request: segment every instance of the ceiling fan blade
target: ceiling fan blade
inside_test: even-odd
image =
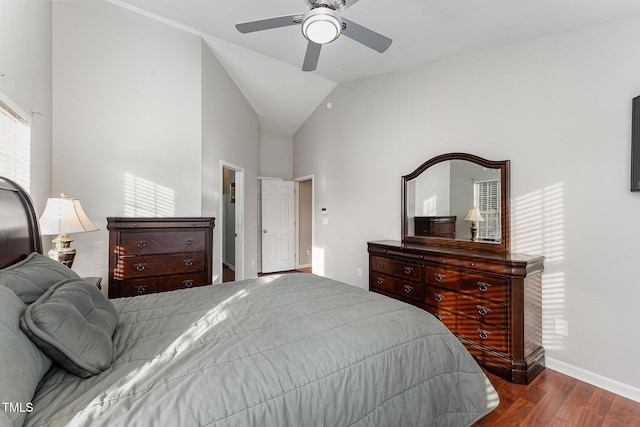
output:
[[[309,41],[308,44],[303,64],[302,71],[312,71],[316,70],[317,65],[322,45]]]
[[[342,34],[368,47],[381,53],[386,52],[393,40],[376,32],[353,22],[347,19],[342,18],[343,23],[347,26],[342,30]]]
[[[237,30],[242,33],[248,33],[292,25],[300,23],[303,15],[298,14],[294,15],[283,16],[236,24]]]
[[[342,0],[343,3],[344,1],[344,6],[343,6],[339,9],[344,10],[350,7],[358,1],[359,0]]]

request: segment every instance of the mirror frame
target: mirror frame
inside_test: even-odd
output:
[[[488,160],[471,154],[461,153],[449,153],[434,157],[424,163],[411,173],[402,177],[402,243],[425,246],[429,245],[463,249],[472,249],[493,252],[509,252],[510,248],[510,160],[496,161]],[[416,178],[430,167],[447,160],[465,160],[484,167],[500,170],[501,182],[501,239],[500,243],[475,242],[466,240],[413,236],[408,235],[407,196],[407,182]]]

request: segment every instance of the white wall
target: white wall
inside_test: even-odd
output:
[[[30,193],[38,215],[44,210],[46,200],[51,194],[51,142],[52,108],[51,57],[51,1],[0,1],[0,91],[14,102],[18,108],[30,116],[31,126],[31,172]]]
[[[109,216],[220,216],[220,160],[232,161],[247,168],[247,177],[256,180],[257,162],[257,117],[201,38],[106,2],[73,2],[54,2],[53,11],[53,57],[54,109],[53,190],[80,198],[87,213],[102,228],[98,232],[75,235],[78,252],[74,267],[78,274],[107,276],[108,240],[105,218]],[[214,277],[219,274],[221,233],[214,229]],[[245,249],[249,251],[248,262],[255,259],[255,232],[249,223]],[[246,190],[248,218],[255,218],[255,188]],[[256,274],[249,269],[248,276]]]
[[[629,192],[630,162],[631,99],[640,93],[640,19],[632,19],[497,49],[457,57],[412,69],[339,85],[326,99],[334,104],[330,111],[320,106],[294,136],[294,176],[315,174],[316,219],[322,207],[328,209],[329,225],[315,224],[315,253],[325,255],[314,262],[329,276],[367,289],[367,275],[356,277],[356,268],[367,269],[366,241],[400,238],[400,178],[433,156],[449,152],[467,152],[495,160],[511,159],[512,251],[545,255],[543,324],[544,343],[550,364],[625,392],[640,400],[640,342],[635,338],[640,320],[640,288],[636,281],[637,243],[640,239],[640,195]],[[569,322],[569,338],[553,335],[553,319],[563,319]]]
[[[238,265],[239,260],[235,259],[236,265],[236,278],[240,268],[243,268],[245,278],[257,277],[257,184],[258,156],[258,117],[207,45],[203,41],[202,46],[202,205],[203,215],[217,216],[217,227],[221,227],[214,235],[214,276],[220,275],[222,245],[221,204],[222,176],[221,161],[244,169],[244,224],[238,224],[244,231],[244,241],[240,243],[244,248],[244,256],[243,267]],[[236,200],[236,209],[240,206]],[[221,277],[213,278],[221,281]]]
[[[293,136],[265,130],[259,130],[259,142],[258,146],[259,166],[258,175],[264,177],[281,178],[285,180],[291,180],[293,177],[292,173],[293,155]]]

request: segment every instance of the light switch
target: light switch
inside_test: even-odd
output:
[[[329,223],[329,219],[327,218],[322,218],[322,225],[328,225]]]

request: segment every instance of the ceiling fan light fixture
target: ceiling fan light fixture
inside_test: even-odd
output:
[[[336,11],[327,7],[316,7],[305,14],[302,24],[302,32],[305,38],[310,41],[319,44],[324,44],[329,43],[337,39],[341,32],[342,28],[342,21]]]

